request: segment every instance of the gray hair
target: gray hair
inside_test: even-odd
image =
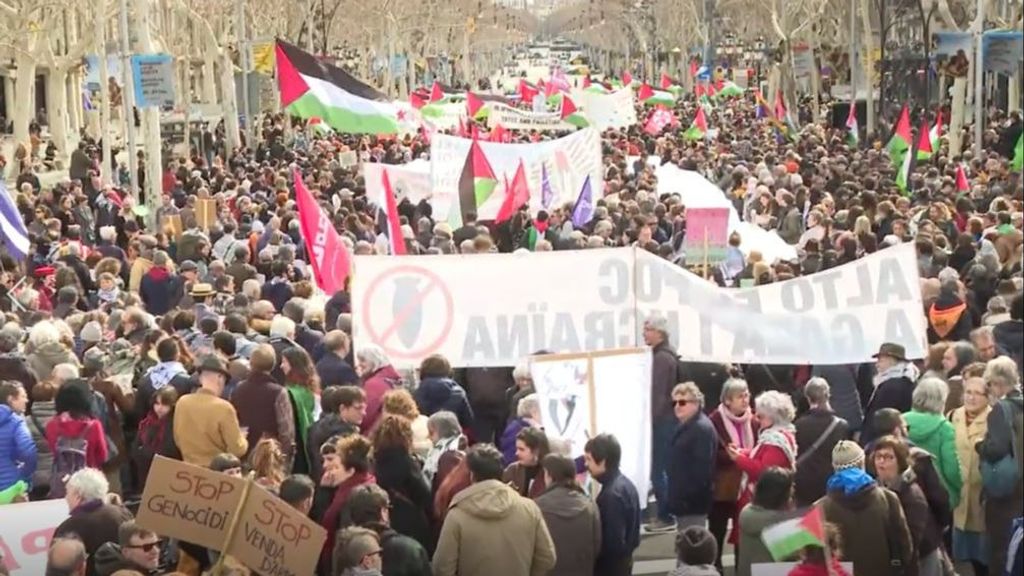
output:
[[[46,344],[59,343],[61,336],[60,329],[52,321],[42,321],[37,323],[30,329],[28,337],[28,344],[30,348],[34,350]]]
[[[665,337],[667,339],[669,335],[668,328],[668,320],[662,314],[654,313],[647,317],[644,322],[645,327],[658,332],[662,333]]]
[[[369,345],[358,350],[356,354],[357,359],[363,362],[367,365],[369,372],[374,372],[391,363],[383,349],[375,345]]]
[[[720,402],[724,403],[744,391],[749,392],[749,385],[743,378],[729,378],[724,382],[720,396]]]
[[[830,395],[830,386],[826,379],[819,377],[813,377],[804,385],[804,394],[810,404],[819,405],[829,401]]]
[[[704,395],[694,382],[686,382],[675,385],[671,393],[671,397],[682,396],[689,396],[698,403],[702,410],[704,406]]]
[[[755,400],[755,407],[758,414],[764,415],[772,419],[774,425],[779,426],[783,426],[791,424],[795,417],[796,411],[790,395],[777,391],[771,390],[762,393]]]
[[[986,308],[988,313],[1004,313],[1008,311],[1008,306],[1005,299],[1000,295],[994,295],[988,302]]]
[[[973,341],[981,337],[994,338],[994,327],[990,325],[986,325],[977,328],[970,332],[970,339]]]
[[[539,411],[539,397],[537,393],[532,393],[521,398],[517,406],[517,417],[523,418],[529,416],[532,411],[537,410]]]
[[[983,376],[986,382],[990,387],[996,385],[1010,390],[1019,387],[1019,378],[1016,364],[1011,358],[1004,356],[1000,356],[987,362]]]
[[[945,407],[949,392],[949,388],[946,382],[940,378],[932,377],[925,377],[918,381],[914,389],[912,396],[912,408],[917,411],[926,413],[937,414],[942,414]]]
[[[278,315],[273,318],[270,325],[269,334],[271,338],[279,337],[288,338],[293,338],[296,330],[296,326],[294,321],[284,316]]]
[[[80,373],[78,368],[76,365],[69,363],[62,363],[55,365],[51,371],[51,378],[56,382],[62,383],[71,380],[79,378]]]
[[[427,423],[428,429],[434,431],[439,438],[450,438],[455,437],[461,434],[461,428],[457,417],[453,412],[443,410],[435,413],[428,418]]]
[[[72,474],[66,484],[66,491],[70,492],[74,491],[82,500],[87,501],[100,500],[104,499],[109,491],[109,484],[105,476],[100,470],[93,468],[83,468]]]
[[[515,366],[512,375],[514,380],[525,379],[532,379],[529,364],[525,362],[521,362]]]

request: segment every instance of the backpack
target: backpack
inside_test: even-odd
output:
[[[66,495],[65,484],[68,478],[76,472],[87,467],[87,461],[88,441],[85,437],[89,427],[85,427],[79,435],[71,437],[64,436],[58,437],[53,454],[53,463],[51,469],[51,478],[48,499],[62,498]]]

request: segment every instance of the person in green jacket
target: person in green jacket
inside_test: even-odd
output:
[[[904,414],[908,430],[908,439],[916,446],[931,454],[940,478],[949,495],[951,508],[955,509],[959,502],[963,481],[955,441],[955,429],[942,413],[946,405],[946,401],[949,391],[947,384],[941,379],[933,377],[925,377],[918,382],[912,395],[912,410]]]
[[[314,412],[316,408],[316,395],[319,389],[319,380],[313,362],[306,351],[298,347],[291,347],[283,351],[281,361],[282,371],[285,375],[285,385],[292,403],[294,413],[296,444],[295,459],[292,473],[308,474],[310,469],[306,448],[308,437],[308,431],[314,420]]]

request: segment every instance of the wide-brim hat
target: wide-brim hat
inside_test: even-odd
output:
[[[907,361],[905,346],[894,343],[883,343],[880,347],[878,353],[874,354],[872,358],[877,358],[881,356],[888,356],[900,361]]]
[[[209,354],[200,359],[196,366],[196,373],[199,374],[206,371],[218,372],[226,377],[224,378],[230,378],[230,373],[225,362],[217,356],[212,354]]]
[[[211,284],[207,283],[196,283],[192,288],[189,295],[195,298],[202,298],[214,296],[216,293]]]

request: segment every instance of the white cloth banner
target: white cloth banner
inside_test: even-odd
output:
[[[363,163],[362,166],[368,202],[384,207],[383,171],[387,171],[392,189],[397,199],[408,198],[412,203],[416,204],[425,199],[431,204],[434,219],[442,221],[446,219],[451,206],[452,198],[431,193],[430,161],[419,159],[403,165],[388,165],[380,163]]]
[[[627,87],[608,94],[603,94],[591,91],[583,90],[578,92],[585,116],[593,127],[601,131],[611,128],[626,128],[638,123],[632,89]]]
[[[54,531],[69,515],[67,501],[60,499],[5,505],[0,508],[0,552],[3,556],[2,561],[12,576],[39,576],[46,573],[47,553]]]
[[[624,449],[619,469],[637,486],[641,507],[645,506],[651,463],[650,391],[651,385],[652,356],[649,348],[607,350],[588,354],[544,355],[531,358],[530,370],[539,401],[542,422],[547,435],[567,443],[572,458],[582,457],[587,439],[601,433],[613,434]],[[631,418],[623,418],[622,414],[629,414]]]
[[[568,131],[577,130],[576,126],[562,121],[559,112],[535,111],[525,111],[497,102],[491,102],[487,104],[490,109],[487,121],[488,128],[493,129],[499,125],[507,129],[546,131]]]
[[[866,362],[884,341],[904,345],[910,358],[923,358],[926,348],[926,329],[914,245],[907,244],[883,250],[852,263],[814,275],[748,289],[722,289],[681,268],[644,251],[627,248],[548,253],[399,257],[357,256],[352,291],[354,314],[353,336],[357,350],[372,344],[382,346],[397,367],[415,367],[429,354],[441,354],[458,367],[513,366],[522,358],[542,349],[570,353],[638,346],[643,319],[656,312],[665,316],[680,354],[686,360],[770,364],[840,364]]]
[[[552,206],[575,201],[587,177],[591,179],[592,190],[595,198],[603,197],[603,170],[599,132],[589,127],[559,139],[534,143],[510,144],[479,142],[500,184],[505,176],[512,180],[521,159],[524,163],[530,195],[530,208],[534,214],[542,208],[542,170],[547,171],[553,195]],[[452,198],[452,210],[459,210],[458,191],[459,181],[472,141],[465,138],[439,134],[434,136],[431,147],[431,173],[432,189],[435,196]],[[483,206],[478,206],[478,217],[482,220],[492,219],[496,216],[504,198],[503,190],[497,190]]]
[[[441,110],[440,115],[434,115],[426,116],[419,113],[423,123],[429,124],[436,130],[453,130],[458,128],[461,119],[464,123],[467,116],[466,106],[464,102],[455,102],[457,103],[437,104],[432,105]]]

